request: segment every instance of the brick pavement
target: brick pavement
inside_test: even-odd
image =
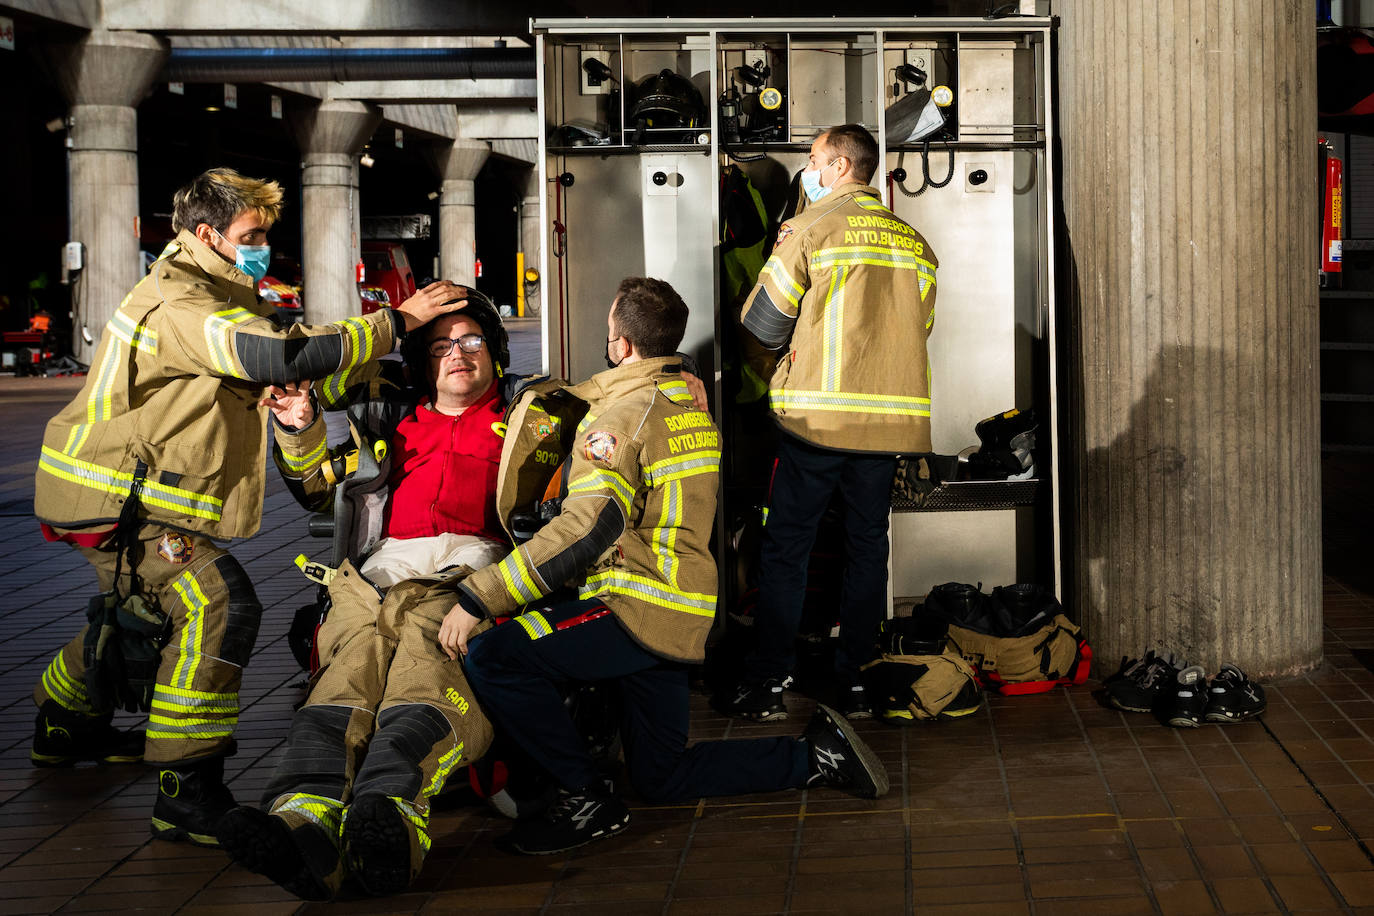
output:
[[[491,843],[508,824],[483,807],[454,802],[434,814],[432,856],[411,892],[383,902],[354,896],[328,906],[340,912],[603,913],[939,912],[1057,913],[1374,912],[1374,682],[1374,581],[1365,522],[1374,506],[1374,459],[1327,459],[1326,664],[1315,673],[1269,685],[1270,711],[1261,723],[1181,731],[1103,708],[1084,687],[1029,698],[992,699],[986,711],[952,723],[901,730],[870,723],[861,726],[893,774],[891,795],[870,803],[830,791],[796,792],[652,807],[632,799],[634,821],[625,835],[569,855],[534,859],[505,855]],[[95,578],[73,551],[43,542],[30,515],[34,467],[42,423],[80,387],[78,381],[0,378],[0,402],[9,435],[0,446],[0,909],[14,914],[139,909],[156,913],[274,914],[317,910],[229,863],[223,853],[150,840],[146,821],[155,790],[153,774],[138,766],[35,770],[26,759],[33,719],[30,688],[53,652],[77,630]],[[258,797],[304,685],[284,640],[291,614],[312,589],[290,564],[300,550],[323,557],[322,542],[306,539],[303,515],[275,481],[269,488],[262,533],[233,547],[268,610],[244,685],[239,754],[229,763],[230,786],[242,802]],[[696,738],[791,733],[799,729],[813,701],[794,693],[791,722],[751,726],[721,718],[694,697],[691,731]],[[528,330],[518,344],[531,354]]]

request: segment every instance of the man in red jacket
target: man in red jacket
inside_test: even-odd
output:
[[[502,443],[498,430],[505,409],[498,382],[508,358],[506,335],[495,309],[476,297],[467,306],[424,327],[417,352],[407,353],[413,377],[423,364],[429,392],[397,426],[390,437],[391,467],[388,483],[390,491],[382,519],[382,538],[357,570],[377,585],[387,589],[401,581],[460,564],[478,568],[503,556],[510,549],[495,510],[494,493]],[[317,421],[306,390],[287,387],[275,399],[277,462],[290,487],[308,507],[323,508],[333,488],[323,471],[327,460],[324,424]]]

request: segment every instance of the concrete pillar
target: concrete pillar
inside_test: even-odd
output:
[[[528,284],[521,278],[517,281],[524,286],[526,296],[526,315],[538,315],[541,305],[541,289],[543,282],[541,260],[541,253],[545,235],[540,217],[540,201],[544,191],[539,178],[539,169],[535,164],[530,170],[521,207],[521,243],[526,268],[533,268],[542,272],[539,283]]]
[[[439,204],[439,235],[440,269],[442,278],[461,283],[475,283],[475,201],[474,180],[490,153],[490,144],[483,141],[461,138],[430,147],[431,158],[441,181],[441,194]]]
[[[360,314],[360,302],[356,281],[356,266],[360,253],[357,195],[357,155],[383,118],[377,107],[351,100],[327,99],[291,122],[302,152],[302,248],[303,300],[307,321],[316,324]]]
[[[89,364],[94,358],[94,345],[82,340],[83,326],[95,342],[117,306],[143,275],[138,236],[139,206],[136,105],[141,101],[164,62],[169,48],[163,39],[141,33],[95,30],[76,42],[54,44],[51,49],[56,79],[70,106],[69,159],[70,239],[84,244],[84,267],[73,283],[73,351],[79,361]]]
[[[1074,451],[1066,504],[1072,521],[1073,566],[1065,583],[1104,670],[1150,647],[1167,647],[1214,672],[1221,662],[1235,662],[1260,677],[1300,671],[1319,663],[1321,652],[1321,581],[1317,271],[1315,44],[1310,3],[1303,0],[1215,0],[1205,4],[1150,0],[1128,3],[1068,0],[1059,5],[1059,111],[1066,246],[1061,252],[1070,329],[1069,432]]]

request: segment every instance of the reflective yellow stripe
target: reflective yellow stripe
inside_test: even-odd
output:
[[[685,381],[680,380],[678,381],[671,381],[658,385],[659,390],[672,401],[679,403],[692,403],[693,399],[689,389]]]
[[[230,702],[237,704],[239,695],[235,692],[227,693],[210,692],[159,684],[155,689],[154,703],[160,698],[170,697],[181,698],[191,705]]]
[[[157,355],[158,349],[158,336],[156,331],[146,327],[141,327],[128,316],[118,309],[107,324],[107,329],[116,337],[130,347],[151,355]]]
[[[241,307],[236,307],[211,314],[205,320],[203,326],[205,337],[212,362],[216,369],[225,375],[244,379],[248,377],[237,370],[233,355],[231,342],[236,326],[251,320],[257,316]]]
[[[294,455],[282,449],[280,453],[282,462],[286,469],[295,472],[301,472],[319,462],[327,451],[326,440],[322,439],[317,446],[308,453],[300,456]]]
[[[406,800],[398,797],[388,796],[402,814],[413,827],[422,850],[426,854],[429,850],[432,843],[427,831],[428,818],[426,814]]]
[[[797,306],[805,290],[790,274],[777,256],[773,254],[760,272],[759,282],[771,281],[773,285],[783,296],[786,301],[793,307]]]
[[[96,373],[96,383],[92,386],[87,405],[87,423],[93,423],[110,418],[111,412],[111,394],[119,360],[115,341],[112,336],[107,342]]]
[[[865,196],[856,196],[853,201],[864,209],[874,211],[885,212],[891,214],[891,211],[878,200],[874,198]],[[895,220],[895,215],[892,216]]]
[[[341,835],[345,812],[344,804],[338,800],[312,794],[298,793],[290,796],[284,801],[272,809],[272,814],[296,813],[319,826],[328,836],[337,841]]]
[[[538,599],[543,593],[535,584],[526,564],[520,548],[516,548],[504,559],[498,563],[498,568],[506,585],[508,593],[520,604],[527,604]]]
[[[542,614],[536,611],[529,611],[514,618],[515,622],[519,624],[533,640],[552,634],[553,628]]]
[[[823,391],[839,391],[842,374],[843,321],[844,305],[844,288],[849,271],[848,267],[841,267],[831,273],[831,281],[824,308],[822,375]]]
[[[658,526],[654,529],[652,540],[654,549],[657,554],[657,566],[667,582],[676,588],[679,563],[675,554],[676,535],[682,520],[682,485],[680,479],[671,479],[663,486],[662,505]]]
[[[66,666],[62,653],[59,652],[42,674],[42,684],[46,693],[61,706],[72,711],[85,712],[89,706],[89,696],[84,683],[72,677]]]
[[[434,775],[422,793],[423,797],[431,797],[437,794],[442,790],[451,771],[461,761],[465,742],[459,741],[455,747],[441,756],[437,763]]]
[[[721,454],[718,449],[692,451],[685,455],[654,462],[645,469],[645,479],[654,487],[671,480],[676,480],[701,474],[718,472]]]
[[[636,598],[652,604],[698,616],[713,617],[717,600],[716,595],[683,591],[660,581],[621,570],[612,569],[589,577],[584,586],[579,589],[579,597],[590,597],[610,593],[620,594]]]
[[[204,611],[209,603],[198,581],[188,570],[172,583],[188,612],[182,630],[179,646],[179,657],[171,679],[173,685],[185,688],[191,687],[199,664],[203,648],[204,630]]]
[[[132,485],[132,474],[71,457],[44,445],[40,455],[39,469],[61,479],[103,492],[126,497]],[[145,479],[140,497],[141,502],[211,520],[220,520],[223,503],[220,499]]]
[[[774,389],[769,392],[770,406],[774,409],[798,409],[860,413],[881,413],[905,416],[930,417],[930,398],[821,391],[804,391],[784,389]]]
[[[346,364],[348,368],[355,367],[370,360],[372,355],[374,342],[369,320],[363,318],[353,317],[344,319],[338,322],[346,330],[351,344],[350,358]]]
[[[570,484],[568,490],[569,496],[577,494],[592,494],[607,492],[616,497],[628,517],[635,495],[635,491],[621,474],[607,469],[595,468],[591,473],[578,478]]]
[[[908,251],[878,246],[839,246],[818,250],[811,255],[810,265],[813,270],[861,264],[890,267],[896,269],[920,270],[923,265],[933,278],[935,267],[931,262]]]
[[[922,302],[926,301],[929,291],[936,285],[936,270],[928,261],[920,260],[917,265],[919,290]],[[933,308],[926,322],[927,330],[933,323],[934,315]]]

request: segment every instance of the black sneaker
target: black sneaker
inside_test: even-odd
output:
[[[66,709],[49,699],[42,704],[36,717],[33,741],[30,752],[31,763],[41,767],[62,767],[74,765],[77,761],[90,760],[103,764],[136,763],[143,759],[145,736],[144,730],[121,731],[111,725],[111,716],[89,716]]]
[[[359,880],[367,892],[375,896],[386,896],[403,892],[410,885],[412,866],[412,832],[403,813],[391,798],[380,794],[370,794],[359,797],[349,807],[344,823],[343,842],[349,869]]]
[[[879,798],[888,791],[889,783],[886,769],[876,755],[858,735],[848,721],[836,711],[823,704],[819,704],[802,737],[809,744],[811,772],[807,783],[808,787],[824,785],[838,788],[864,798]]]
[[[1240,668],[1226,663],[1211,681],[1203,720],[1223,724],[1237,723],[1261,715],[1267,707],[1267,701],[1262,687],[1249,680]]]
[[[1168,725],[1176,727],[1199,727],[1208,703],[1207,681],[1204,669],[1196,664],[1183,669],[1177,673],[1173,687],[1168,697],[1164,698],[1162,711]]]
[[[159,788],[151,819],[151,832],[155,838],[171,841],[184,841],[199,846],[216,848],[220,845],[215,833],[219,820],[236,805],[230,791],[223,783],[223,757],[177,765],[178,769],[162,769],[159,773]]]
[[[741,681],[731,692],[718,696],[716,705],[719,711],[727,715],[759,721],[784,720],[788,715],[783,696],[784,690],[792,684],[792,677],[787,676],[779,678],[770,678],[763,681]]]
[[[846,719],[854,720],[869,719],[873,718],[873,708],[869,700],[866,689],[861,685],[855,685],[847,688],[840,686],[837,691],[837,705],[840,712]]]
[[[523,819],[498,842],[503,848],[528,855],[541,855],[559,853],[581,846],[594,840],[611,836],[623,830],[630,821],[630,811],[616,796],[585,790],[578,793],[561,793],[559,800],[541,816]]]
[[[1161,693],[1173,683],[1179,670],[1171,655],[1157,655],[1151,649],[1141,658],[1129,660],[1123,658],[1121,668],[1103,682],[1105,697],[1109,705],[1124,711],[1149,713],[1154,710],[1159,702]]]
[[[307,862],[307,857],[286,822],[281,818],[251,807],[236,807],[227,812],[216,825],[216,835],[220,845],[233,861],[252,872],[263,875],[290,892],[305,900],[329,900],[332,896],[331,891],[316,875]],[[328,853],[330,845],[322,830],[318,830],[322,842],[310,845],[320,846],[323,852]],[[332,857],[337,860],[338,854],[335,848]]]

